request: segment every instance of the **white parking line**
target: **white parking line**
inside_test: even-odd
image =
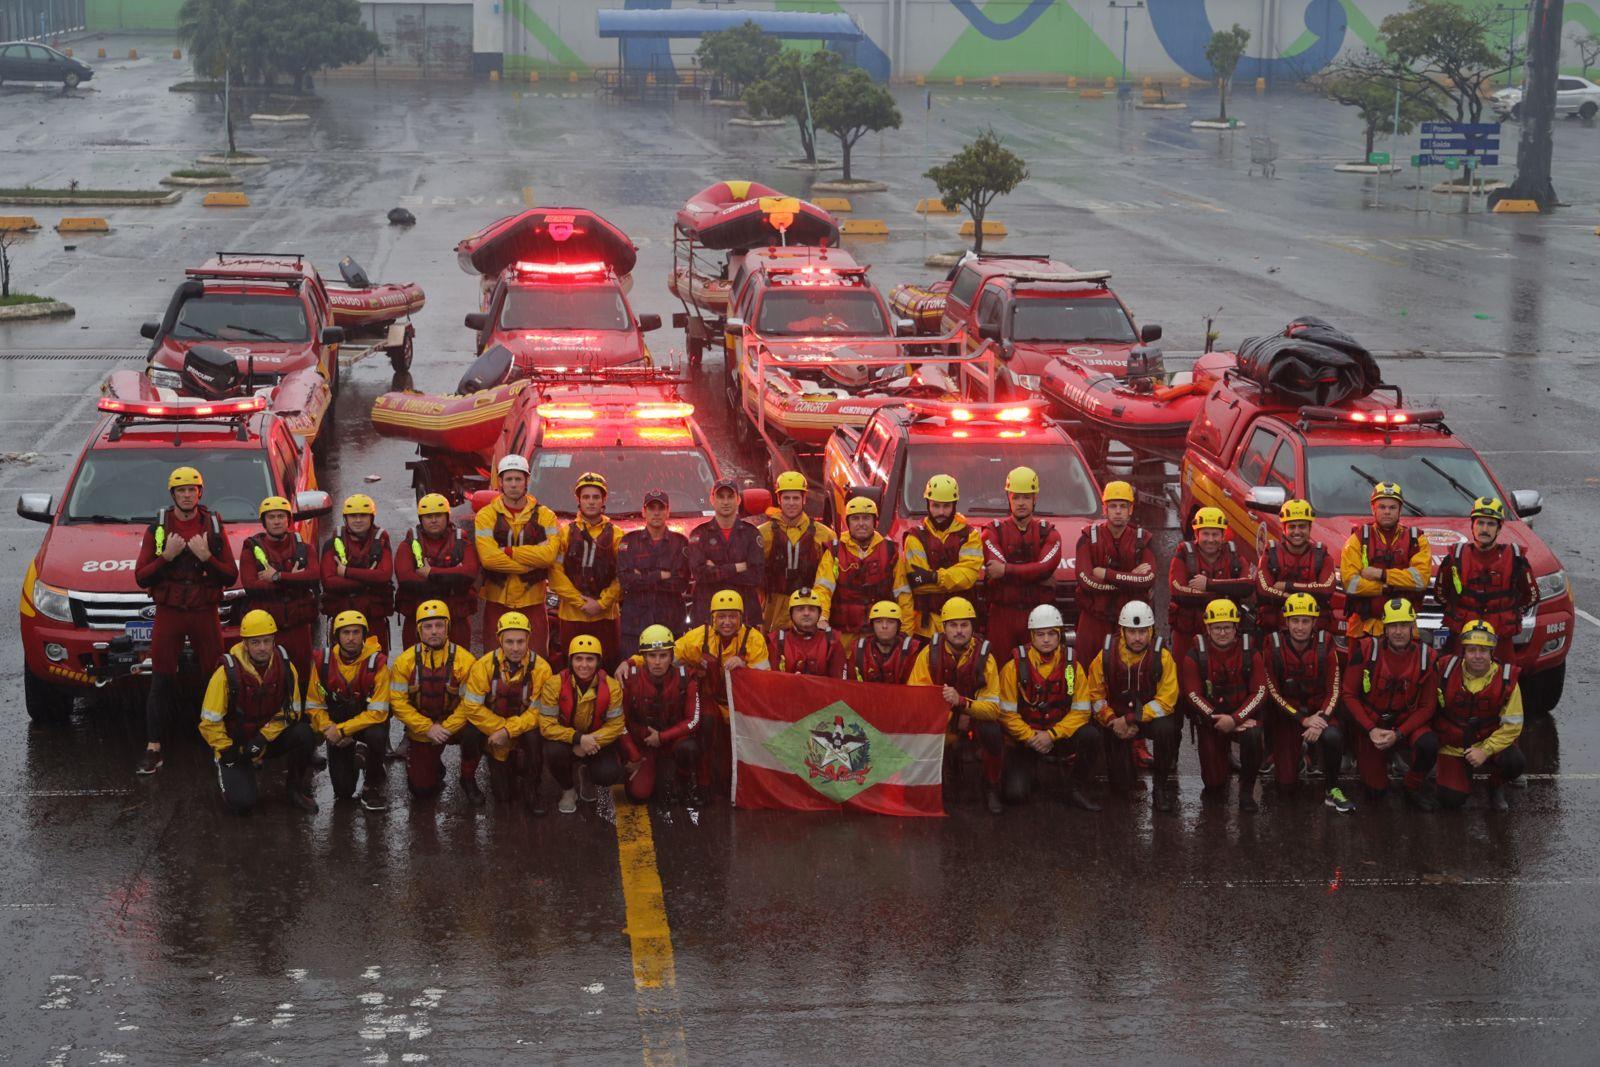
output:
[[[1580,617],[1594,625],[1600,628],[1600,619],[1584,610],[1580,608],[1574,608],[1576,614]]]

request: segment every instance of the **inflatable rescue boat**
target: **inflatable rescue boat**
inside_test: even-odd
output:
[[[527,378],[469,394],[428,394],[398,391],[383,394],[375,400],[370,417],[371,423],[380,436],[409,440],[425,447],[456,453],[476,453],[487,457],[491,452],[518,395],[532,383]]]
[[[932,336],[940,334],[944,308],[950,285],[949,280],[942,280],[930,284],[902,283],[893,288],[889,297],[889,304],[896,317],[909,319],[914,322],[917,335]]]
[[[594,212],[583,208],[534,208],[500,219],[455,245],[459,267],[467,274],[496,277],[507,267],[519,261],[562,263],[605,262],[620,279],[632,273],[637,260],[637,248],[625,233]]]
[[[810,202],[791,197],[760,183],[749,181],[724,181],[705,188],[688,200],[677,213],[675,223],[677,230],[700,246],[712,250],[731,250],[778,244],[801,245],[838,244],[839,225],[830,213]]]
[[[1092,369],[1070,358],[1058,357],[1051,361],[1040,376],[1040,393],[1049,401],[1053,413],[1063,420],[1084,423],[1123,443],[1181,441],[1197,416],[1212,385],[1237,364],[1233,353],[1213,352],[1201,356],[1189,371],[1167,373],[1157,367],[1136,368],[1124,377],[1099,369]]]
[[[366,329],[390,325],[398,319],[421,310],[425,303],[425,294],[418,283],[382,283],[363,288],[354,288],[330,284],[326,285],[334,324],[348,328]]]

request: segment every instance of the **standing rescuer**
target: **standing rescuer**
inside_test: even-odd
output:
[[[1215,599],[1229,599],[1237,612],[1247,601],[1256,583],[1251,562],[1242,557],[1235,544],[1227,539],[1228,529],[1225,514],[1217,507],[1201,507],[1196,513],[1191,525],[1196,540],[1180,542],[1169,566],[1170,599],[1168,614],[1174,657],[1181,664],[1195,638],[1206,625],[1204,618],[1208,605]]]
[[[302,715],[298,680],[287,653],[276,643],[276,624],[269,613],[258,609],[247,612],[240,626],[241,640],[222,656],[220,664],[211,676],[202,702],[199,731],[214,752],[223,799],[232,812],[243,814],[253,810],[259,799],[257,768],[267,759],[284,758],[288,797],[293,805],[312,814],[319,810],[309,788],[310,760],[317,739]]]
[[[567,667],[544,682],[539,699],[539,729],[544,741],[545,758],[562,791],[557,810],[565,815],[575,812],[580,789],[586,802],[597,800],[596,787],[610,787],[622,779],[622,767],[617,742],[624,732],[622,685],[602,669],[602,644],[591,634],[578,634],[567,646]]]
[[[1110,736],[1106,738],[1106,769],[1113,791],[1127,797],[1135,790],[1133,743],[1144,738],[1154,747],[1152,801],[1157,811],[1170,812],[1175,808],[1176,783],[1172,779],[1176,767],[1180,725],[1174,714],[1180,691],[1175,663],[1164,642],[1154,636],[1154,612],[1148,604],[1134,600],[1120,610],[1118,633],[1107,637],[1087,671],[1078,702],[1087,706]]]
[[[1401,523],[1404,498],[1398,483],[1377,482],[1370,493],[1374,521],[1357,525],[1344,545],[1340,565],[1340,581],[1345,593],[1346,632],[1352,642],[1364,636],[1380,637],[1386,629],[1382,620],[1386,602],[1398,597],[1411,603],[1414,609],[1428,587],[1434,565],[1426,534]]]
[[[1279,511],[1282,540],[1268,540],[1259,555],[1256,568],[1257,622],[1263,635],[1279,630],[1283,625],[1285,603],[1289,597],[1299,594],[1312,596],[1319,609],[1319,625],[1326,630],[1332,596],[1337,586],[1337,563],[1324,544],[1311,538],[1315,511],[1303,498],[1284,501]]]
[[[914,635],[903,632],[903,607],[893,601],[883,600],[873,605],[868,614],[870,633],[856,642],[847,659],[847,671],[854,680],[887,684],[906,684],[922,645]]]
[[[347,610],[334,619],[334,644],[314,655],[313,674],[308,684],[305,705],[313,729],[326,741],[329,773],[335,796],[345,800],[355,796],[367,811],[384,811],[388,806],[382,790],[387,779],[386,756],[389,746],[390,687],[387,660],[360,613]],[[364,784],[357,796],[358,767],[357,745],[364,746]]]
[[[485,636],[496,631],[500,616],[509,610],[524,614],[532,628],[531,643],[536,653],[546,653],[549,643],[546,601],[548,574],[560,549],[560,528],[555,513],[527,494],[530,467],[525,457],[514,453],[501,458],[497,466],[498,496],[477,512],[474,521],[475,545],[483,576],[479,594],[483,602],[482,630]]]
[[[1353,645],[1343,679],[1342,698],[1346,713],[1355,724],[1357,766],[1369,799],[1379,799],[1388,791],[1390,754],[1410,746],[1411,762],[1402,782],[1407,803],[1425,811],[1437,810],[1438,802],[1424,787],[1439,752],[1439,739],[1430,726],[1436,709],[1438,684],[1430,648],[1415,638],[1416,613],[1411,601],[1397,597],[1387,602],[1378,620],[1382,628],[1382,636],[1362,638]]]
[[[448,605],[435,599],[418,605],[414,622],[419,642],[402,650],[389,668],[389,702],[391,713],[404,724],[407,738],[406,763],[409,789],[414,799],[427,800],[436,797],[444,785],[444,747],[454,745],[460,747],[460,774],[463,791],[470,803],[482,803],[482,794],[475,777],[482,753],[483,735],[468,721],[461,690],[475,662],[468,648],[451,640],[452,620]]]
[[[498,803],[509,803],[520,797],[535,816],[547,813],[540,793],[543,769],[538,702],[542,688],[551,675],[549,663],[530,649],[531,622],[522,612],[505,612],[497,622],[497,647],[474,662],[462,691],[463,705],[472,726],[480,732],[491,758],[490,771],[491,788]]]
[[[999,720],[1007,734],[1001,781],[1002,800],[1008,804],[1023,804],[1032,792],[1040,759],[1060,750],[1072,760],[1066,794],[1067,804],[1089,811],[1100,811],[1100,805],[1089,799],[1084,790],[1103,751],[1103,735],[1091,720],[1088,707],[1075,702],[1075,694],[1084,682],[1071,650],[1062,643],[1064,621],[1058,609],[1048,604],[1035,607],[1027,618],[1029,644],[1014,648],[999,677]]]
[[[923,521],[903,535],[902,548],[915,610],[914,634],[928,639],[938,632],[940,612],[948,599],[959,594],[963,600],[982,574],[983,554],[982,535],[958,513],[960,491],[956,479],[946,473],[929,477],[924,490],[927,512]]]
[[[1523,775],[1526,759],[1516,743],[1522,730],[1524,714],[1518,684],[1518,670],[1513,664],[1494,661],[1495,649],[1501,640],[1488,622],[1474,620],[1465,624],[1459,636],[1460,654],[1444,663],[1438,690],[1438,712],[1433,721],[1441,743],[1437,772],[1438,797],[1444,806],[1454,809],[1462,807],[1470,795],[1472,774],[1483,770],[1488,773],[1489,802],[1492,812],[1508,811],[1503,784]]]
[[[318,616],[320,561],[316,552],[290,529],[292,514],[290,502],[285,497],[271,496],[260,502],[259,513],[263,531],[246,539],[239,564],[240,580],[245,593],[245,608],[266,610],[278,625],[278,643],[287,651],[302,683],[309,684],[313,643],[313,629]]]
[[[941,630],[916,657],[908,682],[912,686],[938,686],[952,714],[946,740],[946,764],[957,767],[968,735],[975,735],[980,748],[985,780],[985,802],[992,815],[1003,811],[999,794],[1005,732],[1000,722],[999,672],[988,642],[975,634],[976,612],[967,598],[954,596],[944,601],[941,610]],[[946,774],[945,780],[952,783],[956,775]]]
[[[446,604],[450,610],[451,640],[459,645],[470,645],[475,586],[480,570],[473,540],[462,535],[451,522],[449,502],[442,494],[432,493],[422,496],[417,505],[418,524],[402,540],[395,554],[396,606],[402,617],[402,646],[416,645],[418,638],[414,619],[418,608],[424,601],[437,600]]]
[[[1078,584],[1078,617],[1074,644],[1088,656],[1098,654],[1108,639],[1116,635],[1121,608],[1146,596],[1154,584],[1156,559],[1150,536],[1141,528],[1130,525],[1135,496],[1131,485],[1123,480],[1106,483],[1101,496],[1106,519],[1085,527],[1078,539],[1075,554]]]
[[[1219,598],[1209,602],[1202,617],[1206,633],[1194,637],[1180,667],[1180,685],[1196,728],[1204,798],[1225,796],[1230,769],[1230,747],[1239,748],[1240,774],[1239,808],[1247,813],[1259,810],[1253,792],[1266,749],[1261,714],[1267,690],[1262,665],[1249,636],[1239,634],[1241,615],[1233,601]]]
[[[665,625],[652,625],[639,634],[638,653],[642,663],[621,682],[625,731],[620,739],[628,798],[636,803],[645,803],[657,797],[670,806],[679,795],[690,808],[703,806],[695,775],[701,752],[698,736],[701,719],[700,687],[685,666],[674,663],[674,636]],[[677,785],[660,770],[661,760],[669,760]]]
[[[608,489],[604,476],[594,472],[581,473],[575,485],[578,513],[576,519],[561,529],[555,566],[550,576],[550,587],[559,600],[557,648],[565,650],[578,635],[594,636],[600,643],[602,662],[614,666],[621,652],[620,605],[621,594],[617,549],[623,535],[604,513]]]
[[[1325,805],[1344,815],[1355,810],[1339,784],[1346,739],[1338,713],[1340,694],[1339,669],[1333,642],[1319,618],[1323,610],[1311,593],[1291,593],[1282,604],[1282,628],[1266,636],[1263,653],[1268,693],[1273,711],[1268,717],[1277,786],[1291,789],[1298,781],[1303,752],[1309,747],[1316,754],[1324,775]]]
[[[325,545],[321,558],[323,595],[322,611],[331,621],[344,611],[357,611],[365,617],[380,648],[387,652],[390,638],[390,616],[394,608],[393,559],[388,533],[375,525],[376,506],[372,498],[364,494],[353,494],[343,502],[343,525]]]
[[[1059,533],[1052,525],[1033,517],[1040,489],[1038,474],[1028,466],[1011,469],[1005,481],[1010,516],[995,521],[983,530],[985,592],[988,604],[987,635],[995,647],[1008,651],[1029,643],[1030,637],[1029,617],[1034,608],[1054,602],[1054,575],[1062,560],[1062,546]]]
[[[868,612],[876,604],[883,601],[895,602],[901,610],[903,625],[914,625],[915,613],[904,558],[897,546],[877,531],[879,507],[871,498],[856,496],[847,501],[845,508],[845,535],[837,542],[832,576],[835,586],[829,607],[831,628],[849,648],[873,635]]]
[[[1456,649],[1466,626],[1474,620],[1487,623],[1499,642],[1495,657],[1499,662],[1509,662],[1514,654],[1513,638],[1521,632],[1523,616],[1537,603],[1539,596],[1535,579],[1520,546],[1499,541],[1505,518],[1505,507],[1498,498],[1476,498],[1471,510],[1472,543],[1459,545],[1440,562],[1435,592],[1444,610],[1444,625],[1451,637],[1447,648]]]
[[[713,517],[697,526],[689,535],[689,563],[693,589],[692,624],[703,625],[711,620],[711,600],[720,592],[727,591],[738,594],[746,612],[745,622],[758,627],[762,620],[760,597],[764,559],[760,534],[755,526],[739,517],[740,495],[736,482],[729,478],[720,478],[714,483],[712,495]]]
[[[651,489],[644,496],[642,506],[643,527],[625,533],[618,545],[617,553],[621,598],[622,652],[629,655],[638,647],[641,633],[654,626],[665,626],[671,631],[683,629],[687,615],[687,598],[690,584],[689,543],[686,536],[669,528],[670,506],[667,492]]]
[[[135,770],[142,775],[154,774],[163,766],[162,745],[168,736],[183,643],[187,639],[194,651],[199,672],[210,672],[224,652],[219,610],[224,592],[239,575],[219,517],[200,503],[204,482],[198,469],[180,466],[171,472],[167,483],[173,506],[162,509],[145,533],[135,568],[135,582],[149,592],[155,606],[151,648],[152,679],[146,706],[147,746]]]
[[[768,520],[759,526],[764,561],[765,623],[768,633],[790,626],[789,595],[800,589],[810,589],[821,599],[823,619],[828,618],[828,609],[834,586],[834,532],[826,526],[813,520],[805,511],[808,488],[807,479],[797,471],[785,471],[778,476],[776,483],[777,506],[768,510]]]

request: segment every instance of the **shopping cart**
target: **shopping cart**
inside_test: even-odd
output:
[[[1264,177],[1271,178],[1275,176],[1275,163],[1278,156],[1278,144],[1272,137],[1264,135],[1258,135],[1249,137],[1249,143],[1251,166],[1246,176],[1253,175],[1258,166]]]

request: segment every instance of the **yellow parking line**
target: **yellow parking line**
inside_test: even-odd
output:
[[[621,879],[625,902],[626,928],[631,947],[638,1013],[643,1031],[643,1061],[647,1066],[687,1064],[686,1044],[676,986],[674,955],[660,874],[658,870],[648,806],[628,803],[620,786],[615,788],[617,836]]]
[[[536,206],[534,202],[533,188],[530,186],[524,186],[521,190],[521,195],[525,208],[531,208]]]

